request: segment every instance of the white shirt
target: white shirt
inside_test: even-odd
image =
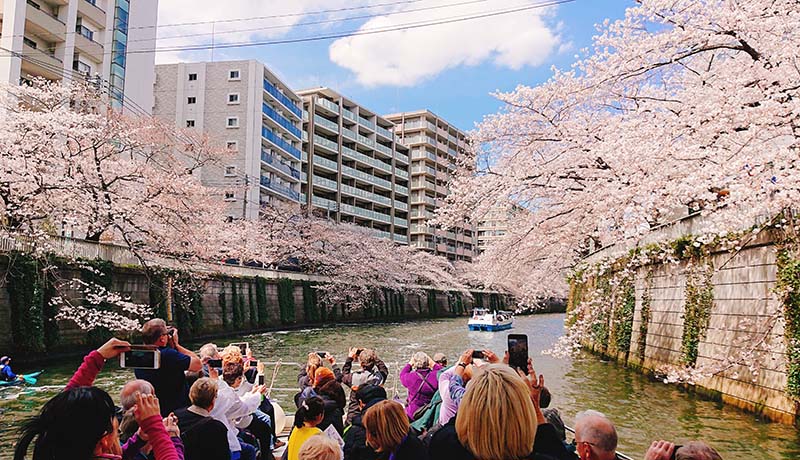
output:
[[[247,393],[241,396],[222,379],[218,380],[219,387],[216,402],[210,414],[215,419],[223,423],[227,429],[227,435],[229,446],[229,451],[234,452],[241,451],[241,446],[237,437],[238,431],[235,425],[236,420],[252,413],[257,409],[261,401],[261,393]]]

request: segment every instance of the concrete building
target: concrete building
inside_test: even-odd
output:
[[[301,185],[302,101],[293,91],[261,63],[255,60],[188,63],[160,65],[156,67],[155,99],[154,114],[162,119],[174,121],[176,127],[196,129],[225,144],[228,149],[234,152],[230,161],[223,169],[208,168],[201,171],[203,184],[225,188],[225,198],[230,204],[228,210],[230,216],[237,218],[258,219],[260,207],[276,200],[299,202]]]
[[[392,123],[353,101],[328,88],[317,88],[297,92],[304,99],[304,135],[308,133],[303,146],[304,156],[303,171],[307,178],[303,186],[302,200],[312,209],[340,222],[348,222],[373,229],[376,235],[403,244],[408,244],[409,149],[396,141]]]
[[[445,231],[428,224],[436,208],[441,205],[448,192],[448,185],[452,174],[456,167],[455,162],[458,155],[466,146],[466,137],[464,133],[430,111],[422,110],[418,111],[384,115],[386,119],[395,124],[395,132],[399,142],[409,147],[411,151],[410,212],[410,244],[414,247],[446,257],[451,260],[471,261],[477,254],[477,244],[474,228],[470,227],[455,228]]]
[[[112,104],[134,113],[148,112],[153,105],[154,53],[141,51],[155,49],[158,0],[2,0],[0,4],[0,83],[18,84],[34,77],[42,77],[56,81],[99,76],[111,97]]]
[[[520,208],[515,206],[503,207],[498,206],[491,209],[487,213],[478,223],[477,227],[478,239],[477,246],[479,253],[483,253],[491,243],[505,237],[507,233],[510,219],[513,219],[516,213],[521,212]]]

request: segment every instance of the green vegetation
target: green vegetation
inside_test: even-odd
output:
[[[290,324],[296,322],[295,311],[294,286],[294,280],[283,278],[278,281],[278,299],[281,323],[286,324]]]
[[[639,327],[639,332],[637,348],[637,355],[640,363],[644,363],[647,341],[647,337],[650,320],[652,315],[651,311],[652,297],[651,291],[652,285],[652,272],[649,270],[645,278],[645,287],[642,295],[640,316],[641,320]]]
[[[10,260],[10,266],[5,283],[9,298],[12,339],[16,350],[22,352],[42,352],[46,349],[43,316],[43,304],[45,300],[41,271],[42,267],[40,261],[22,254],[12,254]]]
[[[625,277],[618,288],[618,294],[615,299],[614,305],[613,322],[614,328],[613,332],[615,349],[620,353],[624,353],[626,357],[626,361],[630,349],[636,298],[635,286],[631,277]]]
[[[713,267],[709,265],[702,272],[693,271],[688,273],[686,281],[684,313],[683,317],[682,352],[682,361],[689,366],[694,366],[697,362],[699,341],[705,337],[708,327],[714,300],[713,286],[711,278],[713,273]]]
[[[800,260],[794,257],[790,249],[783,248],[777,252],[777,289],[782,295],[785,323],[786,362],[787,378],[787,391],[793,398],[800,398]]]

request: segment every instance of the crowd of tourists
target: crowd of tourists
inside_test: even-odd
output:
[[[352,347],[340,368],[332,354],[313,351],[298,376],[295,419],[286,444],[277,438],[275,409],[267,394],[267,386],[256,377],[264,374],[248,349],[233,345],[220,349],[214,344],[203,345],[197,354],[180,344],[178,331],[159,319],[148,321],[142,329],[142,342],[159,350],[160,364],[154,369],[136,368],[135,379],[122,386],[117,407],[110,394],[93,384],[105,362],[131,350],[131,343],[114,338],[87,355],[63,391],[46,403],[38,414],[24,424],[13,459],[54,460],[120,459],[141,460],[268,460],[283,446],[283,458],[290,460],[389,460],[463,459],[610,460],[617,458],[617,433],[613,422],[599,412],[588,410],[575,416],[573,441],[567,443],[567,428],[557,410],[549,407],[551,394],[529,360],[526,370],[509,367],[507,352],[503,358],[489,350],[466,350],[451,367],[443,354],[414,353],[399,373],[399,381],[408,391],[404,401],[384,388],[390,371],[374,349]],[[722,460],[717,451],[701,441],[680,445],[658,440],[649,447],[644,460]]]

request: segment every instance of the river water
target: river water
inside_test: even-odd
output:
[[[453,365],[459,353],[468,348],[491,349],[501,356],[506,347],[506,337],[509,332],[527,334],[536,370],[544,375],[553,397],[551,407],[559,408],[566,423],[571,426],[576,412],[587,409],[599,410],[609,416],[616,424],[620,439],[619,450],[638,459],[642,458],[651,441],[664,438],[680,443],[696,439],[706,440],[721,453],[724,459],[800,459],[800,431],[790,426],[763,422],[751,414],[688,394],[672,386],[653,381],[638,373],[589,355],[570,361],[556,359],[539,353],[551,346],[563,330],[563,314],[516,317],[514,330],[496,333],[467,331],[465,318],[364,325],[340,325],[285,332],[274,332],[215,340],[218,345],[248,340],[256,358],[265,361],[304,362],[308,351],[328,351],[335,355],[341,365],[350,346],[375,348],[393,373],[385,386],[390,394],[395,386],[398,364],[404,365],[415,351],[422,350],[432,356],[436,351],[445,353]],[[76,359],[62,365],[47,368],[38,388],[9,388],[0,390],[0,458],[10,458],[20,421],[37,410],[42,404],[65,384],[80,362]],[[296,390],[297,366],[285,364],[280,367],[273,395],[287,412],[294,412],[291,399]],[[118,392],[123,383],[132,377],[132,371],[119,369],[116,363],[108,363],[96,383],[118,399]],[[406,390],[398,385],[397,390],[404,399]],[[269,381],[273,368],[269,366],[266,373]],[[201,344],[189,344],[196,350]],[[21,358],[14,361],[19,367]]]

